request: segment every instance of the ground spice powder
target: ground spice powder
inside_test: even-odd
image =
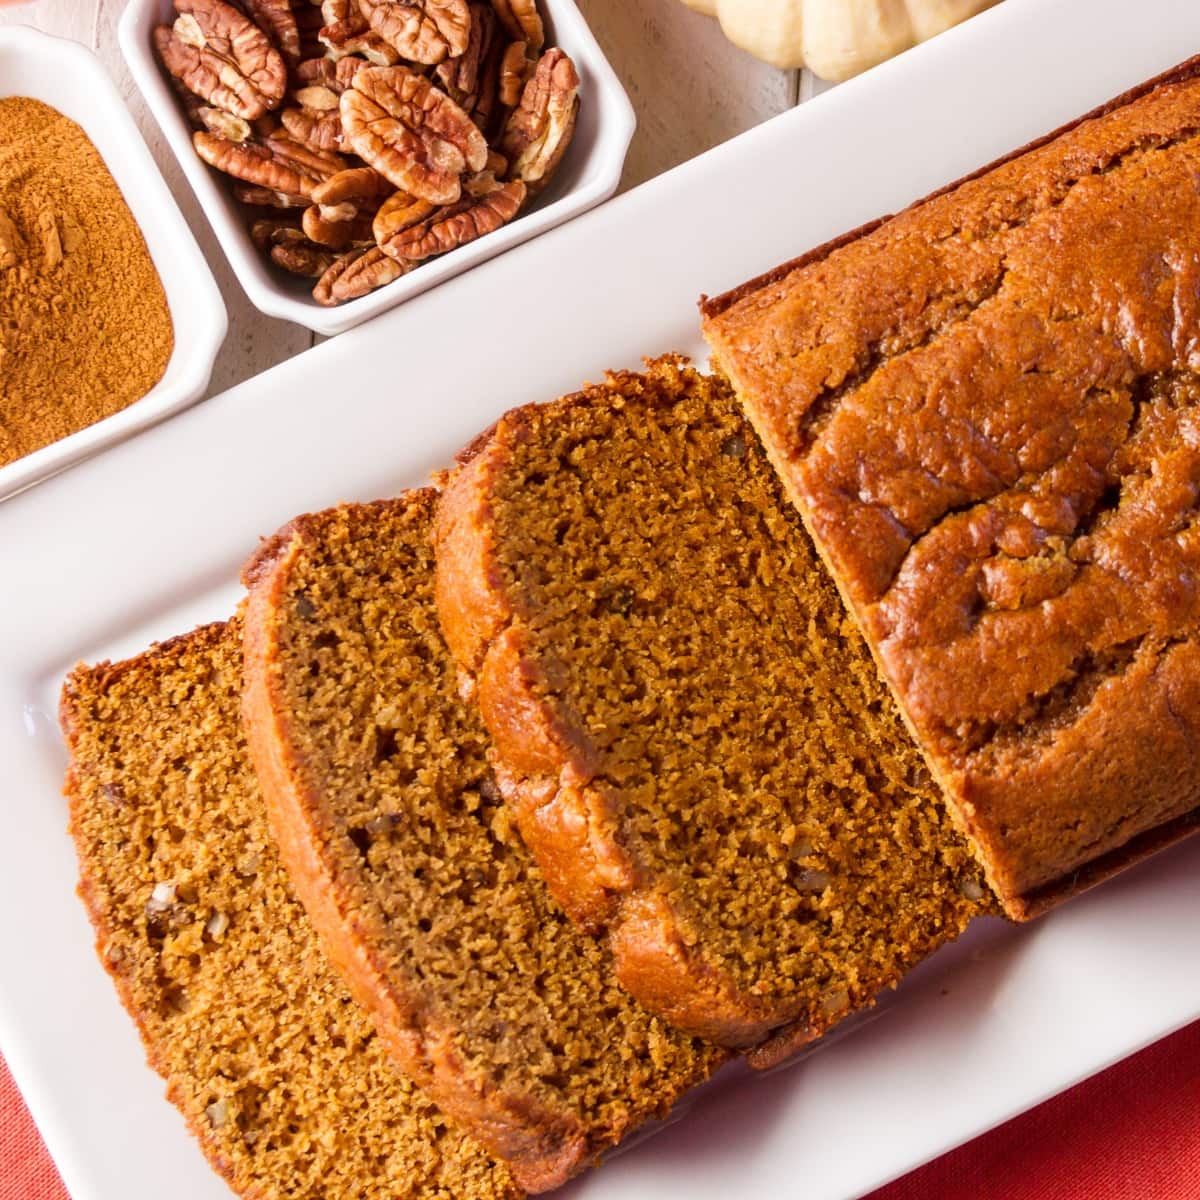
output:
[[[173,349],[173,330],[165,293],[139,229],[108,169],[82,129],[51,107],[26,97],[0,99],[0,467],[113,414],[145,395],[162,376]]]

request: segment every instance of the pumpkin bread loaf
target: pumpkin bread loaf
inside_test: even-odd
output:
[[[522,1194],[507,1170],[451,1124],[393,1064],[368,1020],[325,961],[275,852],[241,731],[241,628],[234,622],[202,628],[126,662],[76,668],[65,684],[61,716],[72,756],[67,785],[81,870],[81,893],[96,929],[98,953],[141,1032],[150,1062],[167,1080],[169,1098],[179,1107],[211,1163],[239,1195],[260,1200],[358,1200],[370,1196],[418,1200],[516,1200]]]
[[[470,449],[449,483],[439,513],[437,597],[443,628],[494,739],[501,788],[553,891],[581,925],[608,929],[620,978],[642,1002],[684,1029],[731,1047],[760,1047],[754,1061],[765,1066],[863,1005],[989,906],[979,874],[882,682],[751,429],[724,383],[664,358],[643,375],[621,373],[570,398],[513,410]]]
[[[1200,188],[1200,65],[1198,58],[1010,159],[908,210],[705,304],[705,332],[859,622],[1010,916],[1027,918],[1200,826]]]
[[[250,591],[245,620],[245,713],[248,736],[284,861],[324,943],[399,1061],[446,1110],[510,1165],[523,1186],[538,1191],[557,1186],[650,1117],[663,1116],[683,1093],[712,1073],[725,1053],[680,1033],[636,1004],[618,985],[604,944],[576,930],[553,901],[502,803],[487,763],[488,739],[478,716],[458,695],[454,665],[440,633],[434,605],[432,527],[436,493],[427,489],[375,504],[346,506],[298,519],[267,543],[245,574]]]

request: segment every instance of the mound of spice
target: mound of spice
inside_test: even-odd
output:
[[[0,99],[0,467],[121,410],[147,393],[162,378],[173,348],[173,330],[165,293],[137,224],[98,152],[80,127],[46,104],[24,97]]]

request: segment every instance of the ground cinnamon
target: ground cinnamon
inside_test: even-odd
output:
[[[173,329],[165,294],[140,231],[100,155],[80,127],[50,107],[29,98],[0,99],[0,466],[113,414],[146,394],[163,375],[173,347]]]

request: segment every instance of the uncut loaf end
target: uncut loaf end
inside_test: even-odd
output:
[[[731,1047],[754,1048],[760,1065],[776,1060],[871,999],[992,904],[969,849],[956,830],[885,685],[728,386],[668,358],[556,402],[513,410],[473,445],[448,483],[438,519],[437,601],[446,638],[476,697],[496,748],[500,786],[552,890],[580,925],[608,930],[621,980],[640,1001],[684,1029]]]
[[[962,182],[703,304],[707,337],[874,651],[1009,916],[1026,920],[1200,828],[1200,543],[1196,500],[1200,471],[1200,314],[1196,302],[1200,257],[1200,57]]]

